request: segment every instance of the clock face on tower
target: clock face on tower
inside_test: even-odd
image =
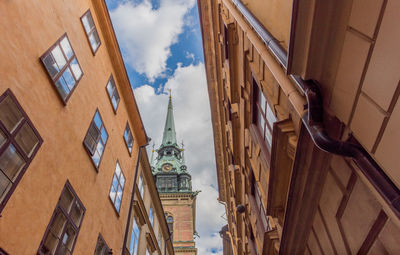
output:
[[[162,170],[166,172],[170,171],[172,169],[172,165],[168,163],[166,163],[162,165]]]

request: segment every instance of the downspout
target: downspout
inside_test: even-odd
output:
[[[290,74],[289,76],[294,82],[299,90],[306,96],[307,102],[307,114],[303,114],[302,121],[316,146],[326,152],[352,158],[355,163],[365,175],[389,205],[396,215],[400,218],[400,191],[397,186],[393,183],[363,147],[357,144],[346,141],[346,142],[334,139],[328,136],[323,124],[323,107],[322,98],[318,82],[311,80],[304,81],[300,76]],[[226,4],[231,1],[237,8],[251,26],[258,36],[265,44],[275,58],[286,71],[287,69],[287,54],[277,39],[273,37],[271,33],[266,29],[262,25],[251,13],[240,0],[223,0]]]
[[[171,233],[168,228],[169,237],[165,240],[164,251],[164,255],[168,254],[166,252],[167,243],[171,238]]]
[[[136,189],[135,190],[138,171],[139,165],[141,157],[141,153],[142,149],[146,147],[149,143],[151,140],[151,138],[147,138],[147,142],[146,144],[139,147],[138,154],[135,171],[134,179],[133,184],[132,191],[128,216],[124,238],[123,246],[121,255],[125,255],[124,253],[126,246],[127,241],[129,233],[128,234],[129,231],[130,221],[132,213],[132,209],[134,202],[134,196]]]

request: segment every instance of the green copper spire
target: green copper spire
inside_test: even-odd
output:
[[[170,93],[166,120],[164,129],[163,138],[162,142],[161,147],[176,145],[177,145],[176,139],[176,135],[174,121],[173,113],[172,100],[171,94]]]
[[[192,193],[191,179],[191,175],[187,172],[187,168],[184,157],[183,142],[182,144],[182,149],[177,143],[173,114],[172,99],[170,94],[166,119],[162,142],[159,148],[154,152],[157,152],[157,156],[152,164],[152,171],[155,178],[158,191],[162,193],[181,192]]]

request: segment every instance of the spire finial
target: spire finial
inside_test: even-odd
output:
[[[170,96],[169,94],[169,99],[173,98],[172,97],[172,89],[170,88],[168,89]]]

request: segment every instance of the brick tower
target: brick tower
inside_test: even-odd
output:
[[[181,148],[177,143],[176,136],[173,113],[172,100],[170,95],[166,120],[163,135],[162,143],[158,149],[152,152],[158,153],[156,158],[153,162],[153,154],[152,157],[152,169],[156,184],[165,213],[168,225],[171,233],[175,254],[180,255],[192,255],[197,254],[197,249],[195,246],[194,236],[196,235],[195,225],[196,197],[199,191],[192,192],[191,176],[187,171],[187,167],[185,163],[184,155],[183,142]]]

